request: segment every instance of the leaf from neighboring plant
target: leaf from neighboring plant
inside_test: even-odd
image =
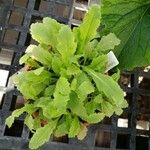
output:
[[[120,106],[122,102],[123,100],[124,102],[124,95],[122,90],[119,86],[118,83],[113,80],[110,76],[99,73],[96,72],[87,67],[83,69],[93,78],[93,79],[96,84],[97,87],[99,91],[104,93],[106,97],[108,97],[111,102],[117,106]]]
[[[17,109],[14,111],[13,112],[11,115],[11,116],[8,117],[5,122],[8,127],[10,128],[14,122],[15,118],[19,117],[19,116],[25,112],[26,112],[30,113],[35,111],[36,110],[31,103],[30,105],[28,104],[25,105],[25,106],[19,109]]]
[[[117,47],[120,43],[120,40],[118,39],[114,33],[110,33],[107,35],[102,37],[100,41],[97,45],[96,47],[96,51],[100,52],[101,53],[105,53],[105,54],[109,52],[109,51],[114,49],[116,45]]]
[[[81,128],[79,134],[78,133],[77,137],[79,140],[83,140],[86,136],[88,131],[87,127],[83,124],[81,124]]]
[[[75,114],[79,116],[87,116],[86,110],[84,106],[84,104],[81,100],[80,102],[79,99],[76,93],[72,91],[70,94],[70,100],[68,102],[68,108]]]
[[[93,93],[95,89],[93,85],[90,81],[85,81],[81,83],[77,90],[78,96],[82,102],[83,101],[84,101],[88,94],[89,94]]]
[[[63,66],[63,64],[60,58],[61,57],[55,56],[53,56],[52,61],[52,67],[53,71],[57,74],[60,74],[61,69]]]
[[[60,29],[63,25],[57,22],[56,20],[55,20],[47,17],[43,19],[43,23],[36,23],[32,24],[30,29],[32,37],[32,38],[40,43],[47,44],[45,45],[50,45],[54,47],[56,46],[57,42],[57,36]]]
[[[30,130],[31,132],[34,128],[34,120],[32,116],[33,115],[27,115],[24,121],[24,124],[26,124]]]
[[[116,34],[119,39],[121,40],[121,43],[114,51],[120,63],[119,67],[123,70],[128,69],[126,70],[131,70],[136,67],[146,66],[150,65],[150,34],[150,21],[149,17],[150,7],[150,0],[125,0],[127,1],[121,0],[114,0],[116,1],[108,0],[103,0],[102,15],[103,21],[106,25],[106,27],[104,31],[105,33],[109,33],[110,31]]]
[[[69,27],[70,26],[64,26],[60,29],[57,39],[59,41],[57,45],[57,49],[60,54],[61,54],[62,58],[62,60],[66,66],[68,66],[70,62],[70,56],[71,58],[74,54],[75,53],[77,44],[76,44],[73,32],[71,30]]]
[[[79,134],[80,130],[80,124],[79,120],[77,116],[75,116],[73,120],[68,134],[69,138],[72,138]]]
[[[78,45],[78,49],[77,53],[80,54],[82,54],[84,52],[86,44],[93,39],[94,39],[97,33],[96,31],[100,24],[101,14],[101,10],[99,5],[95,5],[91,6],[91,7],[88,12],[85,16],[83,22],[80,26],[81,27],[74,28],[74,31]]]
[[[106,55],[101,55],[95,58],[93,58],[92,62],[89,66],[90,68],[98,72],[105,73],[108,62],[108,56]]]
[[[69,132],[67,125],[65,121],[63,123],[58,126],[55,132],[55,136],[58,137],[64,136],[64,135],[68,134],[68,130]]]
[[[36,149],[43,145],[45,143],[49,141],[51,135],[55,129],[57,124],[57,120],[53,121],[51,121],[46,125],[45,126],[38,129],[36,131],[31,139],[29,143],[29,148],[32,149]]]
[[[105,116],[104,113],[92,113],[94,114],[90,114],[88,117],[84,118],[88,123],[97,123],[104,119]]]
[[[67,75],[75,75],[79,73],[81,73],[81,71],[79,67],[73,64],[71,64],[67,69]]]

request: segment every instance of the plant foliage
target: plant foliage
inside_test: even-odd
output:
[[[96,39],[97,29],[100,23],[101,15],[100,7],[97,5],[93,5],[85,17],[83,22],[80,27],[77,27],[72,30],[66,25],[61,24],[50,18],[44,18],[42,23],[36,23],[31,25],[31,34],[33,39],[39,42],[39,46],[31,45],[27,48],[25,55],[20,60],[20,64],[26,64],[30,69],[13,76],[14,82],[18,89],[29,102],[22,108],[14,111],[11,116],[6,119],[6,123],[10,128],[13,123],[15,118],[20,116],[20,115],[25,112],[29,115],[26,116],[25,123],[34,134],[29,143],[29,148],[36,149],[48,141],[52,133],[57,137],[59,137],[67,134],[71,138],[76,136],[81,140],[86,136],[87,130],[86,123],[90,124],[97,123],[104,119],[104,117],[110,117],[115,113],[120,116],[123,108],[127,107],[127,103],[124,99],[123,92],[117,83],[118,75],[117,73],[110,76],[106,72],[108,61],[107,53],[121,42],[113,33],[111,33],[101,38],[101,40]],[[46,122],[44,126],[42,125],[42,121]],[[34,115],[36,111],[36,115]]]

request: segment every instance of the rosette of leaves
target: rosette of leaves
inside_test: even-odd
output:
[[[127,103],[124,99],[124,94],[117,82],[119,76],[118,72],[109,76],[106,72],[108,61],[107,53],[120,43],[120,41],[112,32],[98,40],[96,39],[98,26],[99,28],[101,17],[101,8],[97,5],[93,5],[89,10],[85,17],[83,22],[80,27],[76,27],[72,30],[66,25],[58,23],[56,20],[49,18],[44,18],[42,23],[38,23],[32,24],[30,29],[33,40],[34,38],[40,45],[30,45],[27,49],[25,55],[20,60],[20,64],[25,64],[31,69],[13,76],[13,80],[17,88],[28,101],[22,108],[14,111],[11,116],[6,119],[6,123],[10,128],[13,123],[15,118],[19,116],[26,111],[27,115],[25,119],[25,123],[34,134],[29,143],[29,148],[36,149],[45,143],[48,142],[52,134],[58,137],[68,134],[69,138],[77,137],[82,140],[86,136],[87,128],[86,124],[94,124],[99,122],[105,118],[103,117],[109,117],[115,114],[120,115],[123,108],[127,107]],[[41,125],[44,120],[45,124]],[[36,113],[38,115],[32,115]]]

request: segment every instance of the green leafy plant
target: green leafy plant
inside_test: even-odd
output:
[[[127,103],[124,99],[124,94],[117,82],[119,74],[115,73],[111,75],[105,73],[108,65],[108,58],[107,53],[116,46],[119,45],[120,41],[112,32],[98,40],[97,37],[97,29],[100,25],[101,13],[101,8],[97,5],[93,5],[86,15],[83,22],[80,27],[76,27],[72,30],[66,25],[58,23],[57,21],[50,18],[44,18],[42,23],[36,23],[31,25],[31,32],[32,38],[39,42],[39,46],[31,45],[27,48],[25,55],[20,60],[20,64],[25,64],[29,68],[18,74],[13,76],[13,80],[17,88],[23,95],[27,101],[24,107],[21,108],[14,111],[11,116],[6,119],[6,124],[11,127],[15,118],[19,116],[26,111],[27,115],[25,119],[25,123],[34,134],[29,143],[29,148],[36,149],[45,143],[49,141],[51,135],[53,134],[58,137],[68,134],[69,138],[77,137],[82,140],[86,136],[87,128],[87,124],[94,124],[99,122],[105,118],[103,117],[109,117],[115,114],[120,115],[123,108],[127,107]]]
[[[136,67],[140,67],[149,66],[150,64],[150,13],[149,15],[150,9],[150,0],[103,0],[102,3],[103,5],[102,10],[102,14],[103,22],[105,25],[105,27],[103,31],[104,35],[110,32],[110,31],[116,34],[119,39],[121,40],[121,43],[114,51],[119,60],[120,64],[119,66],[121,70],[131,70]]]

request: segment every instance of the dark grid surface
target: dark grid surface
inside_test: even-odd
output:
[[[91,126],[89,130],[88,135],[83,141],[79,141],[75,139],[71,139],[63,138],[56,143],[56,139],[52,138],[50,142],[41,148],[43,150],[99,150],[143,150],[150,150],[150,128],[148,123],[147,128],[137,129],[137,124],[141,121],[149,123],[150,121],[150,72],[142,71],[140,69],[134,70],[136,71],[122,73],[122,77],[120,81],[120,84],[126,93],[126,98],[129,104],[129,106],[120,117],[114,116],[109,119],[107,118],[99,124]],[[28,31],[30,24],[34,22],[39,21],[45,16],[49,16],[54,18],[63,23],[68,23],[70,17],[72,6],[72,0],[13,0],[0,0],[0,39],[1,37],[0,46],[0,55],[2,51],[6,51],[9,53],[13,54],[10,64],[0,63],[0,70],[5,70],[9,71],[9,77],[13,74],[21,68],[18,63],[19,58],[23,55],[25,48],[31,43],[36,43],[31,38]],[[13,149],[18,150],[28,149],[28,141],[31,135],[27,127],[23,124],[23,120],[24,116],[18,118],[11,129],[8,129],[4,124],[6,117],[9,116],[14,109],[21,107],[22,98],[18,91],[14,90],[5,94],[2,101],[0,108],[0,150],[8,149],[11,150]],[[119,119],[126,119],[127,123],[127,127],[118,127]],[[9,78],[8,76],[6,87],[9,83]],[[22,18],[18,21],[16,16]],[[16,17],[14,22],[13,19],[13,15]]]

